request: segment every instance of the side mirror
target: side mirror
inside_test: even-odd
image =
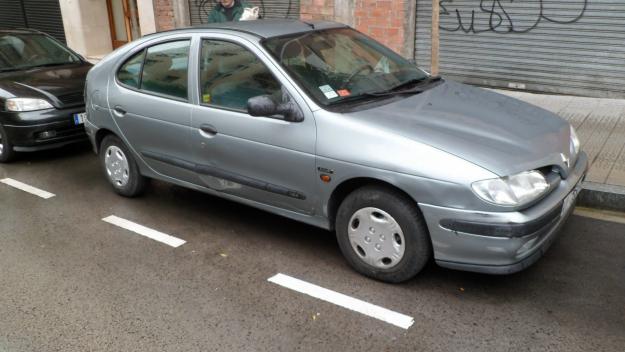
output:
[[[252,116],[271,116],[277,114],[277,106],[275,102],[267,95],[263,95],[250,98],[247,102],[247,107],[248,113]]]
[[[262,95],[248,99],[247,106],[247,111],[251,116],[270,117],[277,115],[282,116],[285,121],[294,122],[300,122],[304,120],[303,114],[297,105],[290,101],[285,103],[277,104],[275,102],[269,95]]]

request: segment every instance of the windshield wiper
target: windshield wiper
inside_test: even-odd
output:
[[[0,72],[23,71],[25,71],[37,68],[46,67],[56,66],[60,66],[75,63],[73,62],[64,62],[62,63],[52,63],[37,65],[32,66],[16,67],[0,69]]]
[[[44,67],[61,66],[76,63],[74,62],[57,62],[55,63],[49,63],[31,66],[28,66],[21,69],[26,70],[27,70]]]
[[[390,88],[389,91],[397,90],[397,89],[408,86],[412,84],[418,84],[423,83],[423,82],[428,80],[428,77],[423,77],[425,78],[421,78],[411,79],[401,83],[395,86]]]
[[[334,105],[338,103],[359,102],[363,102],[369,100],[373,100],[376,98],[392,96],[404,94],[416,94],[421,93],[432,87],[430,84],[442,81],[441,76],[431,76],[424,79],[411,79],[387,90],[370,92],[364,92],[354,96],[344,98],[329,104],[330,105]],[[411,84],[415,84],[414,88],[402,90],[397,89]]]
[[[429,84],[441,81],[443,79],[439,76],[431,76],[426,78],[420,79],[412,79],[401,83],[387,90],[362,93],[370,96],[382,96],[404,94],[415,94],[420,93],[426,90]],[[407,86],[415,83],[415,88],[403,90],[398,89]]]
[[[0,69],[0,72],[8,72],[20,70],[17,68],[3,68],[5,69]]]

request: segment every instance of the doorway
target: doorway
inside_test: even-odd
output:
[[[131,41],[140,37],[140,32],[138,14],[138,10],[136,0],[107,0],[107,4],[109,17],[109,21],[113,48],[115,49]]]

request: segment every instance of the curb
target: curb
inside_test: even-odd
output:
[[[610,185],[584,181],[582,184],[582,190],[578,196],[577,205],[591,208],[595,208],[614,211],[625,212],[625,187]]]

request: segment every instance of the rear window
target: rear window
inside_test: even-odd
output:
[[[161,44],[148,48],[144,64],[141,83],[141,90],[157,93],[180,98],[187,100],[188,74],[188,56],[190,41],[179,41]]]
[[[190,44],[190,40],[183,40],[158,44],[148,48],[141,52],[136,54],[129,59],[122,65],[117,74],[118,81],[125,86],[147,92],[187,100],[188,96],[188,61]]]
[[[128,60],[119,70],[117,75],[119,82],[125,85],[135,88],[139,88],[141,72],[144,56],[145,51],[141,51],[141,52],[135,55]]]

